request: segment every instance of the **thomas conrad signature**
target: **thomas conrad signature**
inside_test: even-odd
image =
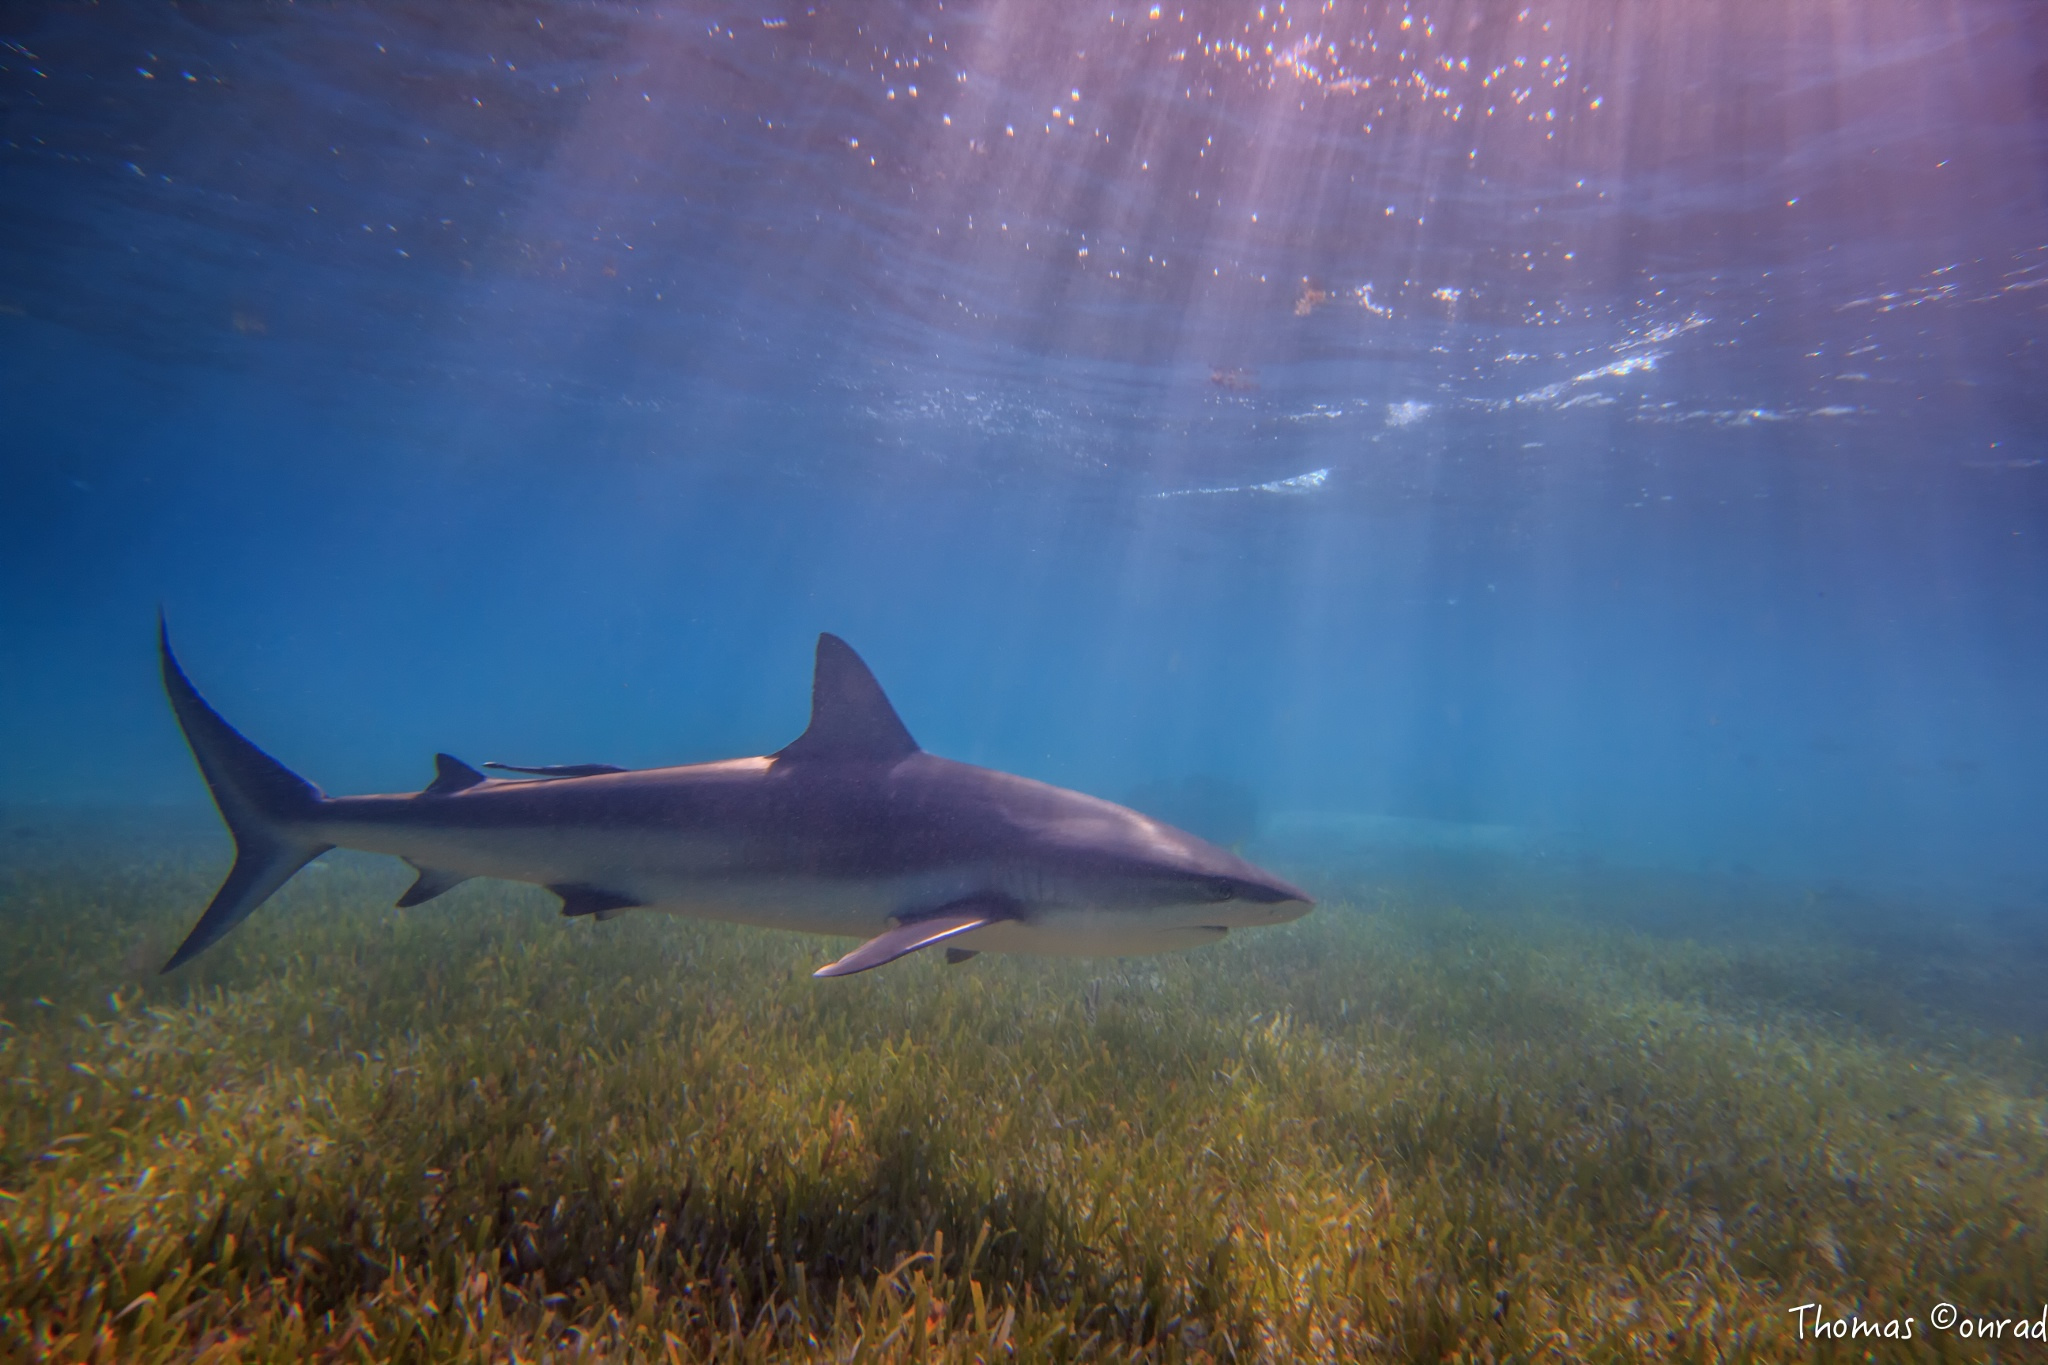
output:
[[[1921,1319],[1915,1316],[1880,1319],[1863,1317],[1855,1314],[1831,1315],[1825,1304],[1805,1303],[1787,1311],[1795,1317],[1799,1339],[1804,1342],[1810,1334],[1815,1340],[1913,1340]],[[1930,1331],[1978,1340],[2031,1340],[2048,1342],[2048,1305],[2033,1319],[2001,1313],[1965,1314],[1952,1303],[1938,1301],[1925,1317]]]

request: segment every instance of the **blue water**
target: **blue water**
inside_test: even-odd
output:
[[[2048,875],[2048,9],[2029,3],[1362,5],[1007,4],[27,4],[0,10],[0,803],[64,810],[205,803],[153,672],[153,614],[164,607],[193,680],[248,735],[333,793],[418,787],[437,748],[475,760],[649,764],[775,749],[803,728],[812,636],[831,629],[861,650],[926,748],[1112,796],[1202,773],[1249,794],[1296,864],[1347,828],[1623,864],[2043,904]]]

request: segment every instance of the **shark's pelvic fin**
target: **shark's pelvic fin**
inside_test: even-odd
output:
[[[434,899],[471,878],[471,874],[461,873],[421,866],[407,859],[408,864],[414,867],[418,874],[416,881],[395,903],[398,908],[410,908]]]
[[[897,926],[869,940],[841,958],[815,971],[813,975],[821,978],[849,975],[878,967],[917,950],[947,941],[1006,917],[986,903],[971,903],[973,907],[933,916]]]
[[[315,813],[324,799],[319,790],[264,753],[221,718],[197,693],[174,658],[165,624],[160,617],[160,661],[164,686],[175,714],[237,848],[233,868],[208,907],[163,970],[167,972],[190,960],[232,929],[303,866],[333,846],[303,834],[299,827]]]
[[[596,916],[600,921],[612,918],[619,912],[641,906],[643,902],[631,897],[586,884],[575,883],[553,885],[547,888],[562,898],[561,912],[565,917]]]
[[[520,773],[551,779],[572,778],[621,773],[630,770],[620,766],[600,763],[563,765],[529,766],[511,765],[487,760],[481,766],[487,769]]]
[[[849,645],[835,635],[821,634],[817,642],[811,720],[804,734],[776,754],[777,759],[796,761],[863,761],[891,764],[918,752],[918,747],[869,669]]]
[[[435,757],[436,775],[420,794],[433,796],[446,795],[469,789],[486,781],[485,775],[469,765],[445,753],[437,753]]]
[[[978,950],[948,946],[945,951],[945,960],[950,965],[958,965],[966,962],[979,955]]]

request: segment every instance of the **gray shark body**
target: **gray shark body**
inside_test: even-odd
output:
[[[774,755],[658,769],[622,770],[599,764],[520,770],[531,779],[495,779],[441,754],[434,781],[418,793],[328,798],[243,738],[199,697],[178,665],[163,634],[162,676],[174,710],[238,847],[234,869],[165,971],[207,949],[309,861],[335,846],[401,856],[420,874],[399,905],[418,905],[475,876],[545,885],[563,899],[563,914],[604,919],[638,908],[868,941],[816,974],[846,975],[940,943],[956,961],[979,951],[1127,955],[1188,947],[1222,938],[1230,929],[1293,920],[1312,907],[1306,894],[1226,851],[1119,805],[1021,777],[949,761],[920,750],[860,658],[836,636],[819,637],[810,728]]]

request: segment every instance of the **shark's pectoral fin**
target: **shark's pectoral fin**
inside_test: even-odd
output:
[[[395,903],[398,908],[410,908],[432,900],[471,878],[471,874],[454,872],[422,866],[407,859],[408,865],[413,866],[418,873],[416,881]]]
[[[950,965],[958,965],[978,956],[978,950],[949,946],[945,951],[945,960]]]
[[[421,795],[439,796],[466,790],[487,781],[485,775],[467,764],[445,753],[436,753],[436,777],[422,790]]]
[[[1006,917],[991,907],[983,905],[953,913],[944,913],[897,926],[869,940],[838,960],[814,971],[814,977],[834,977],[852,974],[878,967],[922,948],[945,942]]]
[[[635,898],[590,885],[577,883],[553,885],[547,888],[563,899],[561,912],[565,917],[594,916],[601,921],[610,919],[622,911],[642,906],[645,903]]]

